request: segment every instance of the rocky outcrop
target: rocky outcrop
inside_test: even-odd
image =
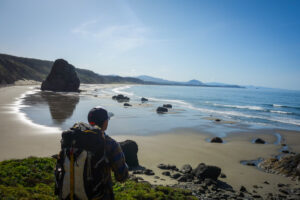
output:
[[[174,165],[164,164],[160,164],[156,166],[163,170],[162,175],[163,175],[177,181],[178,183],[171,186],[171,187],[176,188],[188,189],[198,199],[300,199],[300,189],[298,185],[284,184],[280,183],[273,187],[273,191],[267,194],[263,194],[259,189],[263,188],[271,183],[265,181],[261,183],[265,185],[254,185],[247,188],[242,185],[236,190],[230,185],[224,181],[226,175],[221,173],[220,177],[224,180],[218,180],[218,175],[221,170],[219,167],[204,165],[206,164],[201,163],[194,171],[187,173],[182,173],[182,169],[190,169],[190,165],[184,165],[179,172],[174,170],[178,168]],[[152,170],[142,169],[144,170],[139,170],[133,171],[133,174],[144,174],[153,175]],[[144,182],[144,180],[140,177],[131,176],[131,179],[137,182]],[[167,181],[159,176],[154,176],[154,179],[158,179],[162,181]],[[194,175],[196,169],[200,174],[198,177]],[[203,174],[211,174],[208,176]]]
[[[164,170],[171,170],[176,173],[171,174],[171,178],[176,179],[181,181],[179,182],[185,182],[200,181],[200,182],[206,179],[208,179],[217,180],[221,173],[221,168],[214,166],[205,165],[204,163],[200,163],[193,171],[191,165],[187,164],[183,166],[179,171],[176,165],[172,165],[160,164],[157,167]],[[165,175],[170,176],[170,173],[162,173]]]
[[[169,112],[168,111],[168,109],[163,107],[158,107],[156,110],[157,113],[162,114]]]
[[[128,102],[130,101],[130,98],[121,94],[117,95],[116,95],[112,97],[113,100],[117,100],[119,103]]]
[[[77,92],[79,91],[80,81],[75,70],[75,67],[70,64],[66,61],[62,59],[57,59],[54,63],[50,72],[50,73],[46,79],[42,84],[41,86],[41,90],[59,91],[64,92]]]
[[[122,104],[126,107],[128,107],[132,106],[132,105],[128,103],[126,103]]]
[[[210,142],[213,143],[223,143],[223,140],[219,137],[215,137],[213,138],[212,138]]]
[[[258,166],[263,169],[267,172],[272,173],[279,174],[290,177],[300,180],[300,154],[295,154],[297,155],[288,155],[284,156],[279,159],[275,158],[270,158],[265,160],[260,163],[259,164]]]
[[[131,140],[127,140],[123,142],[120,142],[120,145],[125,156],[126,162],[130,169],[131,168],[138,167],[139,165],[137,154],[138,152],[138,146],[136,142]]]

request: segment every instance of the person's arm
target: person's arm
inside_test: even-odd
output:
[[[111,167],[114,173],[116,181],[122,182],[125,181],[128,177],[128,167],[125,161],[125,157],[123,152],[118,142],[117,142],[113,140],[111,142],[111,153],[109,157]]]

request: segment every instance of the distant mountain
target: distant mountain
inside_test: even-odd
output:
[[[157,78],[145,75],[141,75],[141,76],[134,77],[137,78],[146,82],[151,82],[159,84],[175,84],[179,82],[166,80],[165,79]]]
[[[192,80],[191,80],[187,82],[186,83],[186,84],[191,85],[199,86],[206,85],[200,81],[194,79]]]
[[[152,82],[157,84],[170,85],[182,85],[199,86],[204,85],[201,81],[195,80],[191,80],[187,82],[183,82],[171,81],[159,78],[149,76],[145,75],[140,75],[142,76],[137,76],[136,78],[140,79],[146,82]]]
[[[208,82],[210,83],[205,83],[206,85],[216,87],[243,87],[238,85],[233,84],[229,84],[216,82]]]
[[[240,88],[244,88],[241,86],[237,85],[233,85],[221,83],[204,83],[198,80],[195,80],[195,79],[185,82],[181,82],[171,81],[159,78],[149,76],[145,75],[140,75],[142,76],[137,76],[136,78],[140,79],[146,82],[151,82],[156,84],[167,85],[175,85],[192,86],[196,86],[213,87],[225,87]]]
[[[50,71],[54,61],[49,61],[30,58],[17,57],[12,55],[0,54],[0,84],[13,84],[15,81],[24,79],[37,81],[41,81],[45,80]],[[135,83],[144,84],[144,81],[136,78],[128,77],[112,76],[108,76],[100,75],[90,70],[76,68],[76,71],[81,83]]]

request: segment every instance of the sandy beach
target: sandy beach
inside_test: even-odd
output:
[[[22,94],[31,90],[35,86],[10,86],[0,88],[0,94],[1,92],[0,101],[0,125],[1,129],[0,150],[0,160],[10,159],[15,158],[22,158],[30,156],[49,156],[57,152],[60,144],[59,145],[60,136],[58,131],[54,129],[45,129],[33,124],[26,120],[21,116],[17,114],[17,98],[21,97]]]
[[[259,185],[264,187],[256,190],[263,195],[269,192],[273,192],[279,183],[290,184],[297,184],[289,178],[278,175],[266,173],[254,167],[240,164],[240,160],[249,160],[261,158],[268,158],[277,155],[281,147],[280,144],[275,145],[276,137],[263,131],[244,134],[232,134],[225,138],[226,143],[220,144],[206,142],[206,139],[212,136],[186,128],[188,129],[180,129],[151,136],[113,136],[118,141],[122,141],[129,139],[136,141],[139,147],[138,158],[141,165],[153,170],[157,176],[166,179],[165,181],[155,179],[149,176],[143,176],[144,179],[154,184],[160,184],[169,185],[177,182],[161,174],[162,170],[158,169],[157,165],[161,163],[168,164],[174,164],[179,168],[185,164],[190,164],[195,167],[202,162],[206,164],[219,166],[227,177],[223,180],[238,190],[242,184],[248,188],[253,188],[253,185]],[[16,108],[18,98],[26,92],[30,92],[34,86],[11,86],[0,88],[0,160],[16,158],[23,158],[31,156],[49,156],[58,153],[60,145],[60,130],[53,128],[47,128],[36,125],[27,120],[19,114]],[[278,130],[286,144],[296,153],[300,153],[300,133],[295,131]],[[259,135],[262,138],[269,144],[253,144],[251,141]],[[264,181],[269,181],[269,185],[263,184]]]

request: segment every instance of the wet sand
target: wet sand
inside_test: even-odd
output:
[[[15,158],[22,158],[30,156],[49,156],[54,154],[58,152],[60,136],[58,129],[47,129],[39,127],[34,125],[28,121],[24,121],[20,115],[16,114],[17,110],[16,111],[17,105],[13,103],[24,93],[29,91],[35,86],[10,86],[1,88],[0,89],[0,156],[0,160],[10,159]]]
[[[277,191],[277,183],[285,183],[296,184],[287,177],[265,173],[253,167],[240,164],[240,160],[248,160],[260,158],[268,158],[277,154],[282,146],[273,144],[278,139],[264,130],[259,133],[239,133],[232,134],[225,138],[226,143],[222,144],[209,143],[205,140],[212,136],[190,129],[179,129],[174,131],[153,136],[113,136],[118,141],[123,141],[127,139],[135,140],[138,144],[139,148],[138,156],[140,165],[144,166],[153,170],[157,176],[166,179],[165,181],[157,180],[152,177],[143,176],[144,179],[155,184],[162,184],[166,185],[176,183],[176,181],[168,179],[168,177],[161,175],[162,170],[158,169],[157,165],[161,163],[168,164],[174,164],[179,168],[184,164],[190,164],[195,167],[202,162],[211,165],[215,165],[222,168],[222,172],[228,177],[222,180],[231,185],[237,190],[242,184],[250,189],[255,185],[263,186],[263,189],[255,189],[261,194]],[[23,93],[31,90],[33,86],[12,86],[0,88],[0,160],[16,158],[24,158],[30,156],[50,156],[59,152],[60,142],[60,130],[51,128],[43,128],[23,119],[14,108],[17,106],[13,104]],[[283,136],[284,142],[292,148],[294,152],[300,153],[300,132],[279,130],[279,133]],[[251,141],[258,136],[270,143],[265,145],[253,144]],[[264,181],[268,181],[270,185],[263,184]]]

